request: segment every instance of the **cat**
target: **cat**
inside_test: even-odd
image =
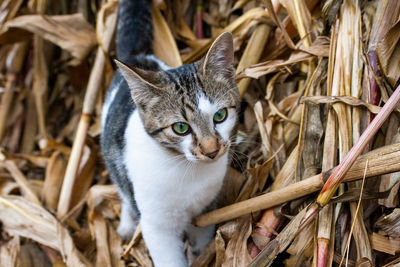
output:
[[[117,231],[125,240],[131,237],[140,221],[144,241],[156,267],[171,266],[189,266],[184,254],[182,236],[186,234],[195,256],[199,254],[214,235],[214,227],[198,228],[191,224],[192,219],[211,206],[220,191],[228,165],[228,155],[237,120],[240,101],[237,87],[234,79],[233,56],[233,41],[231,33],[225,32],[214,41],[206,55],[199,61],[176,68],[172,68],[153,55],[152,47],[153,37],[151,14],[151,0],[121,0],[116,38],[117,70],[108,91],[102,112],[102,125],[101,144],[104,161],[111,178],[117,188],[122,201],[120,224]]]

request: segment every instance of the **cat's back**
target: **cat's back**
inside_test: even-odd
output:
[[[123,150],[124,144],[124,130],[126,127],[128,120],[135,108],[135,106],[130,96],[130,91],[128,85],[119,72],[116,72],[108,92],[107,93],[105,102],[102,111],[102,128],[101,143],[103,152],[108,152],[102,154],[106,157],[110,156],[110,154],[114,154],[116,157],[115,152]],[[116,150],[113,153],[109,153],[110,149]]]

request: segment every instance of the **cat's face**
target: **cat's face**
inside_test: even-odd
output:
[[[232,66],[233,52],[232,37],[230,33],[223,33],[214,43],[207,54],[201,61],[163,72],[152,72],[136,69],[132,70],[121,64],[118,64],[131,89],[133,98],[138,108],[146,130],[155,140],[168,149],[177,153],[182,154],[190,161],[213,161],[225,154],[229,149],[233,132],[237,121],[237,112],[240,103],[238,91],[234,79],[234,70]]]

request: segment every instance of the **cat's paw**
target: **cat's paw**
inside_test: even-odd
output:
[[[121,222],[117,229],[118,234],[119,234],[124,241],[127,241],[131,239],[136,229],[136,226],[138,226],[134,223],[124,223],[122,220]]]
[[[120,223],[117,230],[118,234],[121,236],[124,241],[131,239],[137,227],[138,223],[138,217],[127,203],[123,201],[121,209]]]

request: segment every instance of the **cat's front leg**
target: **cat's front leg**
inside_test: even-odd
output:
[[[174,224],[164,222],[154,222],[154,220],[147,220],[142,218],[140,223],[141,223],[143,237],[151,256],[154,263],[155,267],[184,267],[188,266],[183,250],[183,243],[182,238],[183,228],[181,232]]]
[[[189,240],[189,243],[192,249],[192,253],[195,259],[196,258],[201,254],[205,247],[207,245],[214,235],[215,231],[215,227],[214,225],[206,227],[197,227],[192,224],[188,224],[187,228],[186,229],[186,233]]]
[[[123,200],[121,204],[121,212],[120,223],[118,227],[117,231],[121,237],[125,240],[129,240],[133,235],[135,231],[138,224],[138,217],[128,202]]]

